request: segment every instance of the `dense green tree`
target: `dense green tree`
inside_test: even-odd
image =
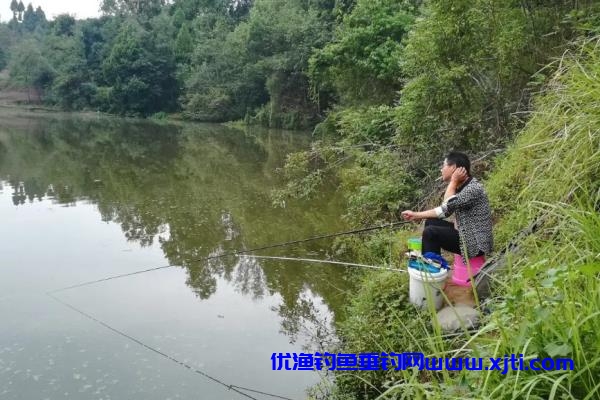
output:
[[[38,27],[40,27],[44,29],[47,27],[48,21],[47,21],[45,13],[41,7],[42,6],[38,6],[35,11],[36,20]]]
[[[12,0],[10,5],[10,9],[13,13],[13,18],[15,19],[17,18],[18,8],[18,4],[16,0]]]
[[[185,20],[191,21],[197,17],[199,13],[202,1],[203,0],[177,0],[173,5],[171,10],[176,26],[179,27],[182,25]]]
[[[8,62],[8,56],[3,48],[4,47],[0,47],[0,70],[3,70],[6,66]]]
[[[53,27],[53,31],[55,35],[60,36],[70,36],[74,35],[75,31],[76,21],[74,17],[68,14],[61,14],[56,17],[52,23]]]
[[[18,16],[17,16],[19,21],[22,21],[23,13],[25,11],[25,7],[22,1],[22,0],[18,2],[17,9]]]
[[[177,87],[175,76],[175,61],[172,49],[161,43],[156,43],[148,32],[134,20],[128,20],[121,29],[108,56],[103,63],[103,69],[107,83],[112,87],[110,111],[123,114],[147,115],[160,111],[170,111],[176,107]]]
[[[186,17],[184,12],[181,8],[177,8],[175,12],[173,13],[172,20],[173,25],[176,29],[180,30],[182,26],[186,21]]]
[[[94,105],[97,89],[95,84],[90,80],[89,71],[86,65],[86,61],[83,41],[78,36],[56,36],[52,35],[46,39],[45,44],[46,57],[50,63],[54,72],[54,78],[51,86],[48,88],[46,101],[59,105],[61,108],[70,110],[75,109],[82,109]]]
[[[10,69],[10,76],[13,82],[28,88],[33,88],[40,94],[52,81],[54,72],[51,67],[47,59],[43,56],[38,43],[30,39],[23,42],[16,48],[11,56]],[[28,91],[29,96],[31,96],[31,91]],[[31,102],[31,97],[28,98]]]
[[[251,94],[260,98],[265,101],[264,81],[255,82],[256,74],[248,75],[242,83],[239,78],[245,69],[251,65],[247,59],[247,53],[243,45],[243,40],[232,33],[235,28],[234,22],[218,10],[214,10],[199,15],[194,21],[194,31],[203,33],[196,37],[196,45],[191,64],[194,68],[185,82],[185,90],[183,98],[185,115],[193,119],[216,121],[239,118],[246,112],[246,107],[242,102],[242,97],[235,97],[241,83],[254,90]]]
[[[506,139],[517,121],[512,114],[525,106],[529,91],[524,90],[534,74],[553,56],[559,55],[578,25],[577,18],[567,16],[589,13],[594,2],[553,1],[549,2],[528,1],[462,0],[437,0],[428,2],[424,18],[418,22],[407,40],[403,68],[408,77],[406,86],[402,93],[398,110],[398,143],[405,143],[408,138],[434,138],[441,147],[479,148],[496,145]]]
[[[26,31],[31,32],[33,32],[37,26],[38,23],[36,14],[31,3],[30,2],[24,13],[23,20],[23,27]]]
[[[402,40],[409,30],[419,10],[419,0],[359,0],[351,13],[347,14],[336,31],[334,39],[322,49],[315,52],[310,61],[310,76],[316,91],[320,94],[332,85],[341,104],[349,105],[358,104],[391,104],[401,86],[402,71],[400,65],[402,54]]]
[[[302,1],[293,1],[285,3],[257,0],[252,9],[248,21],[249,28],[246,47],[267,78],[266,85],[269,96],[269,104],[257,117],[263,124],[280,127],[309,126],[315,121],[317,109],[310,98],[308,80],[306,74],[309,58],[313,49],[322,47],[328,41],[329,33],[319,10]]]
[[[358,0],[335,0],[335,4],[333,10],[335,15],[339,18],[343,18],[343,17],[351,12],[357,1]]]
[[[188,63],[191,59],[192,54],[194,47],[192,32],[190,26],[185,22],[181,27],[177,36],[175,44],[175,52],[177,61],[181,63]]]
[[[226,15],[235,21],[238,22],[247,15],[253,4],[254,0],[178,0],[174,2],[171,13],[174,15],[182,11],[184,19],[190,21],[204,14],[208,14],[212,13],[220,15]],[[180,16],[174,21],[181,23]]]
[[[91,79],[99,85],[105,85],[104,74],[102,68],[102,64],[110,52],[111,46],[119,31],[120,26],[122,22],[119,18],[109,17],[104,17],[97,19],[90,19],[80,22],[81,26],[81,34],[80,39],[82,42],[86,61],[86,65]]]
[[[134,15],[149,18],[154,16],[160,13],[162,7],[167,4],[167,0],[103,0],[101,4],[101,11],[107,14],[116,15]]]
[[[175,41],[179,31],[173,24],[172,18],[167,9],[163,9],[160,13],[152,18],[146,23],[144,25],[145,29],[150,33],[156,43],[159,43],[163,46],[169,47],[175,53]]]
[[[231,17],[237,21],[239,21],[247,16],[255,2],[255,0],[236,0],[226,3],[227,8],[227,12]]]
[[[300,1],[291,1],[287,3],[257,0],[246,20],[239,22],[221,14],[203,15],[196,19],[196,32],[211,32],[198,40],[193,63],[196,67],[186,83],[185,109],[192,118],[222,120],[244,117],[264,105],[256,120],[271,126],[298,126],[315,115],[315,108],[309,98],[308,83],[306,76],[307,61],[313,48],[322,46],[326,39],[326,28],[317,10]]]
[[[16,16],[15,16],[9,21],[8,26],[9,28],[12,32],[19,33],[21,32],[21,25]]]
[[[6,55],[7,53],[8,55],[8,51],[13,44],[13,36],[8,25],[9,24],[0,24],[0,48],[4,49]]]

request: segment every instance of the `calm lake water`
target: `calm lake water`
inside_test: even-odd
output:
[[[344,267],[286,261],[230,257],[200,261],[203,257],[341,230],[339,196],[334,190],[311,202],[291,202],[284,208],[273,208],[270,191],[282,183],[276,169],[283,165],[286,154],[309,146],[309,135],[275,132],[244,132],[215,125],[162,125],[146,122],[91,116],[73,116],[0,109],[0,399],[244,399],[241,395],[142,346],[139,341],[222,382],[295,399],[305,398],[305,389],[321,379],[312,371],[271,371],[271,353],[313,351],[318,332],[330,329],[351,286]],[[259,254],[325,259],[329,242],[318,241]],[[177,266],[56,292],[57,301],[45,293],[84,282],[170,264]],[[273,399],[255,392],[245,391],[255,399]]]

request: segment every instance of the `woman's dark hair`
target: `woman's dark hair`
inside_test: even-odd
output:
[[[468,175],[470,176],[470,161],[467,155],[463,153],[459,152],[453,152],[448,153],[446,157],[446,161],[448,165],[454,165],[457,167],[464,167]]]

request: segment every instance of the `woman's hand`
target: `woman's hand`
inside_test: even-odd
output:
[[[451,177],[451,183],[458,185],[462,184],[468,177],[466,170],[464,167],[459,167],[454,171]]]
[[[417,221],[420,219],[422,219],[417,215],[420,213],[410,210],[406,210],[401,213],[401,214],[404,219],[408,221]]]

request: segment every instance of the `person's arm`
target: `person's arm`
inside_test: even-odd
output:
[[[458,210],[464,210],[473,206],[476,202],[480,201],[484,195],[483,188],[479,185],[469,184],[459,193],[448,198],[440,207],[435,209],[440,212],[437,214],[443,218],[450,216]]]
[[[459,167],[453,172],[450,183],[449,183],[444,195],[444,205],[429,210],[418,212],[410,210],[403,211],[401,215],[405,220],[414,221],[418,221],[424,219],[445,218],[453,212],[449,213],[444,209],[449,198],[454,197],[459,186],[468,179],[468,175],[464,167]]]
[[[438,218],[438,213],[437,215],[436,209],[432,209],[428,210],[419,212],[410,210],[403,211],[401,214],[404,219],[410,221],[418,221],[424,219],[429,219]]]

